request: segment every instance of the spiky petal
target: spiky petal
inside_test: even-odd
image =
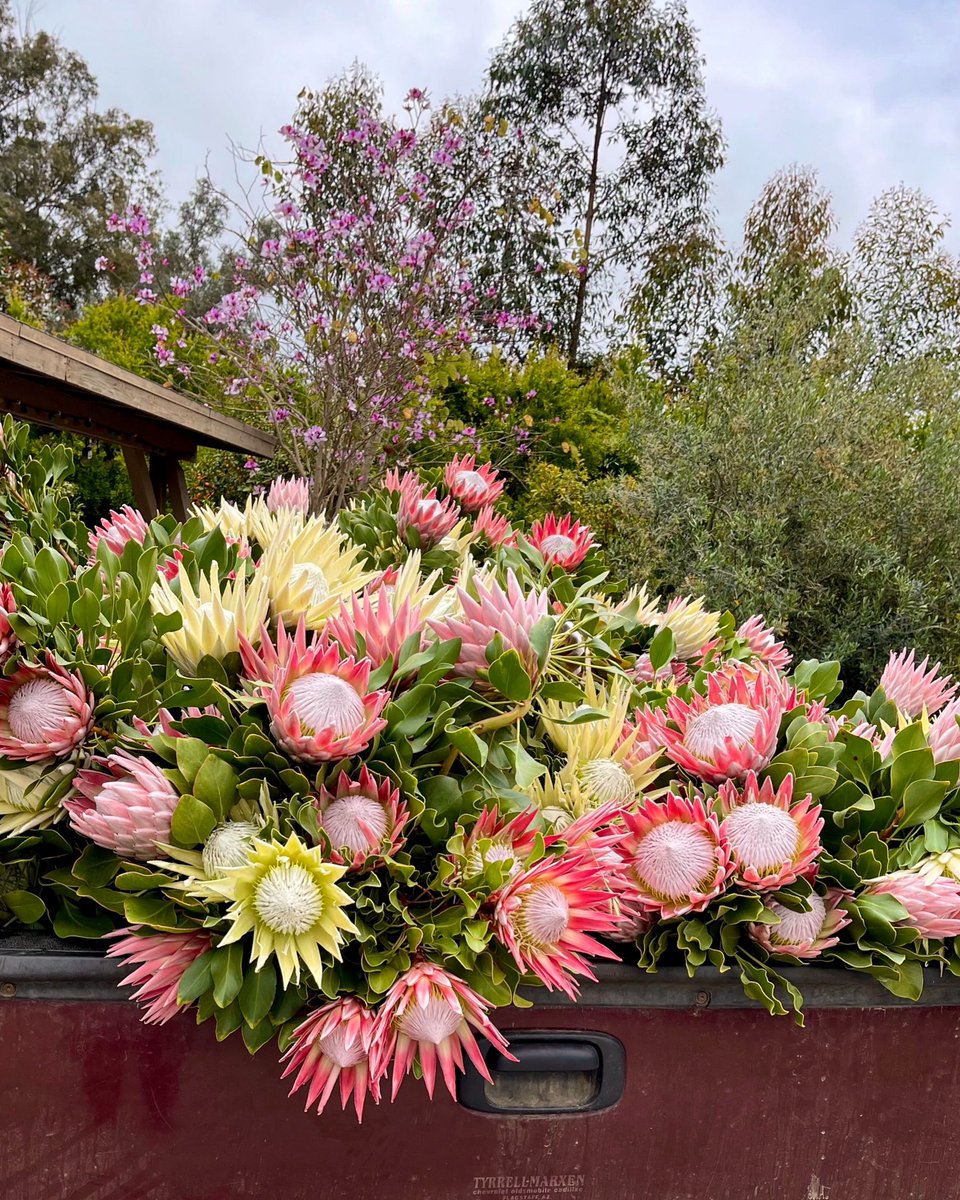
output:
[[[774,670],[781,672],[786,671],[792,662],[792,656],[783,643],[777,639],[776,633],[767,626],[762,616],[754,615],[740,625],[736,634],[738,639],[744,642],[755,660]]]
[[[211,935],[205,932],[139,933],[133,928],[113,931],[104,936],[115,940],[106,952],[108,956],[117,958],[126,966],[133,965],[135,969],[121,980],[118,986],[135,987],[133,997],[144,1009],[142,1021],[148,1024],[165,1024],[185,1006],[179,1002],[178,989],[184,972],[202,954],[211,948]]]
[[[509,520],[505,515],[497,514],[491,505],[486,505],[477,513],[474,523],[474,533],[479,536],[485,537],[491,547],[512,546],[516,544],[516,537]]]
[[[504,482],[489,462],[478,466],[474,455],[466,455],[461,458],[455,456],[447,465],[444,472],[444,482],[451,495],[460,505],[463,510],[471,513],[493,504],[503,492]]]
[[[74,780],[74,794],[62,801],[73,828],[85,837],[122,857],[146,861],[157,856],[159,844],[170,842],[172,815],[181,797],[160,769],[149,759],[118,750],[104,758],[94,759],[94,766],[79,771]]]
[[[930,725],[928,736],[928,744],[933,754],[935,763],[939,764],[950,761],[960,761],[960,698],[950,702],[942,709]]]
[[[577,521],[568,513],[558,520],[555,514],[549,512],[542,521],[534,522],[528,539],[533,547],[538,550],[547,565],[557,566],[569,571],[581,565],[594,543],[591,530]]]
[[[341,602],[339,612],[330,618],[325,627],[325,633],[339,643],[346,653],[357,658],[367,657],[377,669],[390,660],[396,670],[401,649],[410,637],[419,634],[419,648],[424,648],[426,636],[425,614],[422,607],[401,596],[394,587],[382,583],[376,587],[368,586],[360,596],[355,595]]]
[[[391,987],[379,1012],[374,1030],[371,1062],[375,1079],[380,1081],[393,1063],[391,1097],[395,1097],[402,1081],[417,1060],[429,1095],[433,1096],[438,1062],[447,1091],[456,1100],[455,1084],[456,1070],[464,1070],[464,1050],[480,1074],[490,1082],[490,1075],[473,1033],[476,1029],[502,1054],[512,1059],[507,1043],[488,1017],[489,1004],[458,977],[431,963],[421,963],[413,966]]]
[[[916,663],[914,650],[904,650],[899,653],[892,653],[880,680],[880,686],[888,697],[908,720],[915,720],[923,710],[932,715],[957,696],[958,686],[950,676],[939,676],[940,662],[928,668],[929,660],[926,656],[920,663]]]
[[[319,811],[318,824],[329,841],[331,861],[346,864],[351,871],[369,870],[383,861],[384,856],[393,856],[403,843],[403,829],[410,815],[398,789],[389,778],[379,779],[370,773],[364,764],[355,781],[344,770],[339,773],[332,789],[322,787],[315,801]]]
[[[721,785],[714,803],[715,810],[722,816],[721,835],[728,842],[734,865],[734,875],[741,885],[756,891],[775,890],[809,874],[822,850],[819,835],[823,825],[820,806],[813,804],[811,794],[794,804],[793,797],[794,777],[788,774],[776,790],[768,777],[760,787],[755,773],[749,772],[741,790],[731,780]]]
[[[302,477],[292,477],[286,478],[278,477],[271,483],[266,496],[267,507],[271,513],[278,513],[283,508],[306,516],[309,509],[310,499],[310,481]]]
[[[129,505],[124,505],[119,512],[111,510],[108,518],[103,519],[89,534],[89,550],[91,557],[95,557],[101,540],[117,557],[122,555],[125,548],[131,541],[140,545],[144,544],[148,531],[148,523],[141,513]]]
[[[460,509],[451,496],[443,500],[438,499],[436,487],[426,492],[421,486],[416,489],[400,490],[400,501],[397,516],[397,528],[400,535],[409,546],[427,550],[437,545],[450,533],[461,517]]]
[[[706,610],[703,597],[678,596],[670,600],[665,611],[656,618],[658,629],[670,628],[674,635],[676,656],[681,662],[701,657],[706,653],[717,633],[721,616],[719,612]]]
[[[960,935],[960,883],[946,875],[934,877],[919,871],[902,870],[893,872],[869,883],[864,889],[865,894],[893,896],[906,910],[907,917],[897,922],[898,926],[915,928],[922,938],[943,939]]]
[[[62,668],[49,653],[44,666],[21,665],[12,675],[0,677],[0,755],[16,761],[39,762],[66,757],[85,739],[93,723],[94,698],[79,675]]]
[[[6,663],[16,650],[18,641],[9,618],[17,609],[16,600],[11,585],[4,581],[0,586],[0,666]]]
[[[807,898],[809,912],[796,912],[771,899],[765,900],[765,907],[780,919],[778,924],[751,923],[747,927],[748,934],[771,955],[787,955],[801,959],[814,959],[838,943],[840,931],[850,923],[851,917],[839,904],[850,895],[845,890],[835,888],[813,893]]]
[[[288,1063],[282,1078],[297,1072],[290,1091],[291,1096],[305,1085],[309,1085],[304,1109],[308,1111],[315,1104],[318,1115],[322,1112],[338,1083],[343,1110],[352,1096],[358,1122],[362,1120],[364,1102],[369,1092],[379,1104],[379,1082],[371,1080],[369,1058],[373,1042],[375,1013],[353,996],[338,999],[314,1011],[295,1029],[289,1048],[281,1060]]]

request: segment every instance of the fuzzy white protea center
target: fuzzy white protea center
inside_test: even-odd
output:
[[[555,946],[569,925],[569,907],[566,897],[560,888],[552,884],[544,884],[530,891],[525,897],[517,913],[516,922],[524,942],[543,949]]]
[[[72,710],[64,689],[54,681],[46,678],[38,677],[27,681],[15,690],[9,700],[7,717],[10,730],[16,738],[25,743],[39,743],[45,741],[49,734],[60,730],[69,718]]]
[[[323,813],[320,823],[330,839],[332,845],[337,848],[346,848],[355,853],[363,852],[381,844],[388,833],[388,817],[382,805],[372,798],[362,795],[348,795],[333,800]]]
[[[459,470],[455,477],[455,484],[464,496],[477,499],[482,498],[486,493],[487,485],[482,475],[474,470]]]
[[[298,594],[308,606],[320,604],[330,596],[330,588],[325,574],[319,566],[313,563],[296,563],[290,571],[290,585],[292,589],[296,589]]]
[[[302,726],[315,733],[322,730],[332,730],[338,735],[352,733],[363,723],[364,709],[361,698],[351,685],[337,676],[323,672],[314,672],[300,677],[291,684],[286,694],[293,698],[295,712]]]
[[[400,1032],[415,1041],[439,1045],[456,1032],[464,1019],[460,1011],[454,1009],[444,998],[433,995],[425,1004],[412,1004],[400,1019],[397,1027]]]
[[[807,902],[810,906],[810,912],[794,912],[774,901],[768,901],[766,906],[772,910],[780,919],[780,925],[770,926],[770,939],[775,943],[783,945],[799,945],[816,939],[820,934],[826,915],[826,907],[822,898],[814,893],[807,898]]]
[[[763,803],[744,803],[735,808],[725,819],[723,827],[729,843],[742,863],[760,870],[779,868],[794,858],[799,847],[800,833],[796,823],[787,812],[777,806]]]
[[[669,821],[651,829],[640,842],[634,855],[633,866],[638,877],[654,895],[667,899],[679,899],[701,889],[711,879],[716,867],[715,844],[703,829],[684,821]]]
[[[737,702],[728,702],[712,706],[690,720],[683,738],[684,745],[690,753],[703,760],[711,761],[716,754],[723,750],[727,739],[731,739],[737,748],[747,745],[754,736],[760,720],[760,713],[748,706]]]
[[[362,1046],[360,1038],[355,1035],[348,1046],[347,1041],[347,1025],[341,1025],[318,1040],[320,1051],[339,1068],[344,1069],[356,1066],[368,1056]]]
[[[546,556],[554,556],[562,558],[572,553],[577,549],[576,542],[568,536],[560,534],[552,534],[543,539],[540,544],[541,553]]]
[[[282,858],[266,873],[254,892],[253,905],[262,922],[278,934],[300,934],[311,928],[322,915],[324,904],[323,896],[315,880],[303,866],[287,862]]]
[[[204,873],[209,876],[220,875],[225,869],[243,866],[247,860],[250,840],[259,832],[259,827],[252,822],[242,821],[227,821],[214,828],[202,849],[201,857]]]
[[[486,863],[500,863],[505,865],[507,877],[514,875],[521,869],[521,865],[515,854],[512,844],[508,841],[493,842],[482,854],[478,848],[472,849],[466,859],[464,867],[464,874],[467,878],[480,874]]]
[[[580,775],[581,784],[590,796],[599,803],[606,803],[612,801],[623,804],[636,798],[637,790],[634,781],[621,763],[609,758],[600,758],[589,761],[581,768]]]

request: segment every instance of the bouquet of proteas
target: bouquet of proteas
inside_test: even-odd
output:
[[[608,586],[590,531],[566,515],[516,530],[497,508],[503,483],[491,468],[463,458],[433,478],[394,474],[333,521],[309,514],[307,484],[282,480],[245,506],[198,510],[185,525],[124,510],[94,530],[83,548],[65,513],[5,510],[11,534],[0,563],[0,832],[1,910],[9,924],[51,925],[60,937],[106,937],[149,1021],[161,1022],[190,1007],[223,1038],[238,1030],[251,1053],[278,1037],[294,1087],[321,1110],[336,1087],[357,1109],[414,1070],[432,1094],[438,1068],[451,1094],[465,1055],[485,1074],[477,1034],[510,1053],[490,1014],[536,982],[574,997],[594,958],[629,957],[651,971],[665,957],[738,970],[748,992],[776,1012],[799,1007],[799,992],[780,968],[824,957],[873,974],[899,995],[918,996],[927,961],[960,970],[950,939],[960,932],[960,707],[951,681],[906,653],[893,659],[873,697],[859,694],[830,710],[840,692],[836,664],[801,663],[791,675],[789,653],[758,617],[739,624],[690,597],[662,602]]]

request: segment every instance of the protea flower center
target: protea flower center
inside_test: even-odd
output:
[[[400,1019],[397,1026],[399,1032],[412,1040],[440,1045],[458,1029],[463,1019],[462,1014],[441,997],[432,996],[425,1005],[419,1004],[411,1006]]]
[[[388,817],[383,807],[376,801],[364,795],[349,795],[333,800],[323,813],[320,824],[329,837],[332,845],[338,849],[344,847],[355,853],[360,853],[380,845],[388,833]]]
[[[71,715],[72,710],[64,690],[58,683],[46,678],[38,677],[27,681],[14,691],[10,698],[8,708],[8,722],[12,734],[22,742],[39,743],[45,741],[49,731],[60,730]]]
[[[282,855],[277,864],[266,873],[256,888],[253,899],[253,905],[261,920],[274,932],[286,934],[300,934],[311,928],[322,915],[324,904],[321,892],[311,875],[303,866],[291,863]]]
[[[734,701],[713,706],[689,721],[682,741],[689,752],[703,760],[712,761],[714,756],[723,749],[727,739],[732,739],[737,748],[744,746],[753,738],[761,718],[759,712],[748,706]]]
[[[483,476],[475,470],[460,470],[455,477],[455,484],[461,490],[463,495],[471,499],[479,499],[485,495],[487,486]]]
[[[636,798],[637,790],[633,780],[621,763],[609,758],[602,758],[589,761],[581,768],[580,775],[581,784],[591,797],[599,803],[606,803],[610,801],[625,803]]]
[[[725,819],[723,827],[729,843],[741,862],[758,870],[777,869],[793,859],[799,847],[800,835],[796,822],[782,809],[767,803],[744,803],[735,808]]]
[[[320,1038],[318,1042],[321,1052],[337,1066],[344,1069],[356,1066],[367,1057],[360,1040],[355,1036],[348,1046],[347,1041],[347,1026],[340,1026],[331,1032]]]
[[[302,598],[308,606],[318,605],[330,596],[330,587],[324,572],[318,565],[311,563],[296,563],[290,573],[290,586],[300,592],[307,593]]]
[[[639,844],[633,860],[633,867],[637,875],[653,894],[666,900],[680,898],[698,890],[710,879],[716,868],[715,844],[702,829],[683,821],[669,821],[650,830]]]
[[[555,946],[569,925],[569,906],[563,891],[554,884],[544,884],[529,892],[524,898],[515,918],[515,923],[524,943],[545,949]]]
[[[209,876],[216,876],[229,868],[242,866],[246,863],[249,844],[250,840],[259,832],[259,827],[252,822],[242,821],[229,821],[215,827],[203,847],[201,856],[204,873]]]
[[[555,556],[563,558],[577,550],[576,542],[571,538],[562,534],[552,534],[543,539],[538,548],[544,556]]]
[[[468,878],[481,873],[485,864],[490,863],[503,863],[506,867],[506,876],[513,876],[522,867],[517,858],[512,844],[508,841],[492,843],[483,854],[476,847],[470,851],[466,858],[464,866],[464,875]]]
[[[817,938],[823,926],[826,914],[826,907],[822,898],[814,893],[807,898],[807,902],[810,906],[810,912],[795,912],[774,901],[768,901],[766,905],[780,918],[780,925],[770,927],[770,938],[772,942],[784,945],[799,945]]]
[[[331,729],[338,735],[350,734],[361,725],[364,719],[364,708],[361,698],[351,685],[337,676],[324,672],[314,672],[302,676],[291,684],[287,694],[293,697],[296,713],[302,726],[313,732]]]

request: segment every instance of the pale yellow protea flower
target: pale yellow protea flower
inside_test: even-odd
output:
[[[383,578],[384,584],[392,594],[394,610],[399,610],[406,601],[411,609],[418,607],[426,618],[444,615],[451,605],[456,603],[456,588],[440,586],[441,570],[435,570],[425,577],[421,576],[421,554],[418,549],[409,553],[402,566],[387,572]]]
[[[659,628],[671,628],[676,644],[676,659],[687,661],[700,655],[717,634],[721,617],[721,613],[705,610],[703,597],[675,597],[656,621]]]
[[[629,612],[636,620],[638,624],[645,626],[656,625],[663,614],[659,607],[659,597],[650,597],[646,584],[638,588],[631,589],[614,607],[618,613]]]
[[[51,804],[47,798],[66,767],[47,773],[44,779],[44,765],[36,764],[13,770],[0,772],[0,836],[18,835],[48,827],[66,815],[66,811],[56,799]]]
[[[920,862],[916,869],[921,876],[928,879],[946,876],[955,881],[960,882],[960,848],[952,848],[930,857]]]
[[[203,575],[196,590],[184,570],[177,577],[181,595],[176,594],[168,581],[161,576],[152,589],[151,600],[155,612],[167,614],[179,613],[182,617],[182,628],[162,635],[161,641],[180,669],[188,674],[194,673],[200,661],[207,654],[219,659],[240,649],[239,635],[256,642],[269,609],[269,581],[261,568],[248,583],[242,575],[221,587],[218,564],[213,563],[208,577]]]
[[[318,517],[303,518],[298,514],[286,512],[280,513],[280,527],[276,537],[265,551],[258,568],[270,578],[270,607],[272,617],[294,627],[302,616],[308,629],[319,630],[330,615],[339,609],[340,600],[361,590],[374,577],[374,573],[364,569],[360,561],[360,548],[349,543],[336,528]]]
[[[295,516],[300,526],[306,519],[291,510],[275,513],[271,511],[264,497],[248,497],[243,510],[222,497],[218,506],[196,506],[193,510],[193,515],[199,518],[207,531],[219,529],[227,538],[255,542],[264,550],[274,541],[281,527],[289,525]]]
[[[259,798],[255,800],[241,799],[231,809],[226,820],[213,829],[200,849],[192,850],[161,843],[158,848],[168,858],[155,861],[151,864],[169,873],[185,876],[187,881],[170,885],[181,890],[189,889],[192,880],[220,877],[227,869],[242,866],[246,863],[253,840],[262,834],[268,825],[275,825],[277,817],[276,806],[270,796],[266,783],[262,783]]]
[[[307,847],[294,833],[284,842],[254,839],[250,844],[244,865],[226,869],[222,877],[194,882],[188,893],[201,901],[230,901],[226,916],[232,926],[219,945],[233,944],[250,932],[253,936],[251,959],[258,970],[274,955],[285,987],[300,981],[301,963],[309,970],[318,986],[322,986],[323,966],[321,949],[339,962],[343,933],[354,934],[358,931],[343,911],[353,900],[336,884],[348,868],[324,860],[322,847]]]
[[[545,821],[549,822],[554,831],[559,832],[565,828],[575,819],[594,807],[580,789],[576,776],[567,773],[564,778],[544,775],[535,780],[526,790],[530,802],[539,809]]]

